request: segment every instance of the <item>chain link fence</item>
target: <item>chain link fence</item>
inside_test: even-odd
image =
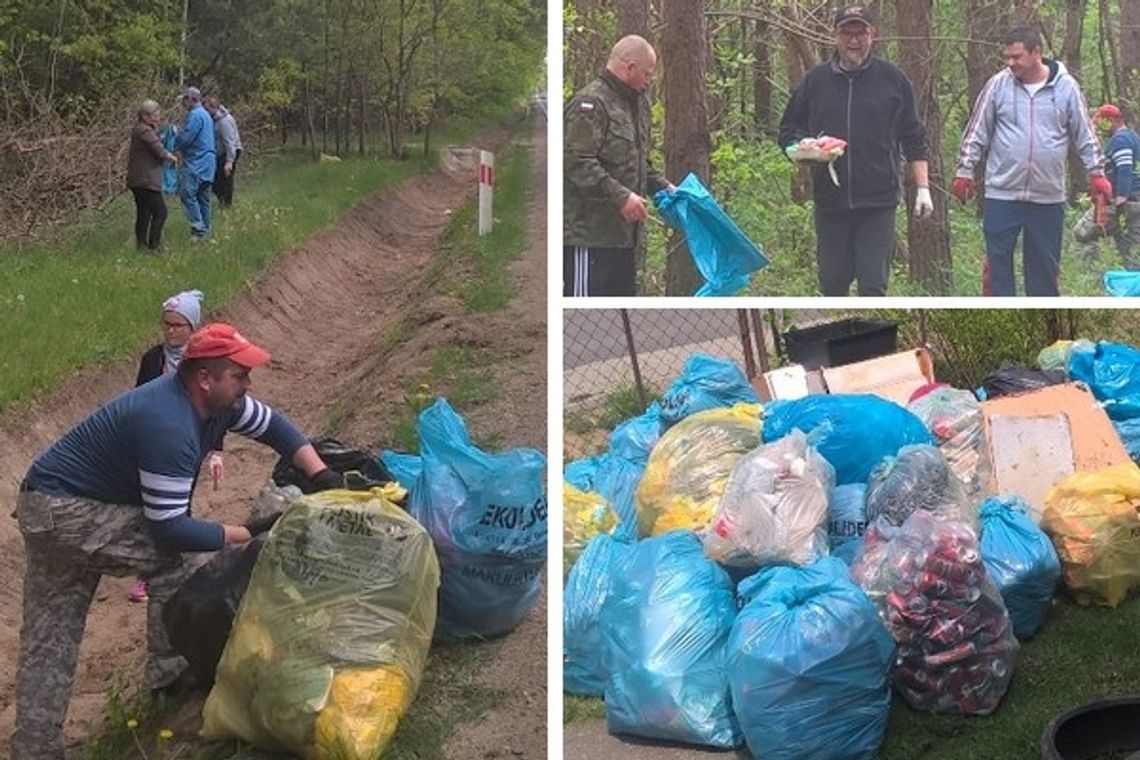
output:
[[[564,421],[567,434],[567,453],[585,454],[604,447],[605,434],[619,421],[640,412],[681,374],[687,356],[699,352],[734,360],[749,378],[789,363],[782,336],[792,328],[803,328],[849,318],[897,323],[897,351],[926,346],[933,358],[936,378],[958,387],[976,388],[986,375],[1007,363],[1033,365],[1040,350],[1059,339],[1111,340],[1140,345],[1140,312],[1128,310],[989,309],[831,310],[690,309],[564,310]]]

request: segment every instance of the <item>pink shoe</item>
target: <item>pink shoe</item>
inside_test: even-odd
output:
[[[139,579],[136,583],[129,596],[129,600],[134,603],[139,603],[147,601],[149,599],[148,588],[148,583],[144,580]]]

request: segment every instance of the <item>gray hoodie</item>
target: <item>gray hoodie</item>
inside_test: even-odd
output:
[[[1066,160],[1070,139],[1076,147],[1083,165],[1090,175],[1103,174],[1101,150],[1079,85],[1060,62],[1043,59],[1050,72],[1045,84],[1033,95],[1007,68],[992,76],[981,91],[963,135],[955,176],[971,178],[981,155],[988,149],[984,194],[986,198],[1047,204],[1064,202],[1066,198]]]
[[[217,140],[218,154],[223,155],[226,162],[233,163],[238,150],[242,150],[242,145],[236,121],[230,112],[220,104],[213,118]]]

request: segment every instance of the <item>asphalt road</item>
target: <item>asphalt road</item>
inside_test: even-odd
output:
[[[736,309],[632,309],[628,310],[636,351],[643,353],[739,335]],[[570,368],[602,360],[628,356],[628,349],[619,309],[592,309],[586,310],[564,309],[563,314],[564,336],[564,367]]]

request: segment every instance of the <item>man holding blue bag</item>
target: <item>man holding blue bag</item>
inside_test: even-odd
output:
[[[643,237],[642,224],[647,217],[647,199],[643,196],[673,186],[649,166],[649,103],[646,94],[656,63],[656,52],[642,36],[627,35],[614,44],[604,73],[577,93],[565,106],[563,241],[564,296],[632,296],[636,294],[636,250]]]

